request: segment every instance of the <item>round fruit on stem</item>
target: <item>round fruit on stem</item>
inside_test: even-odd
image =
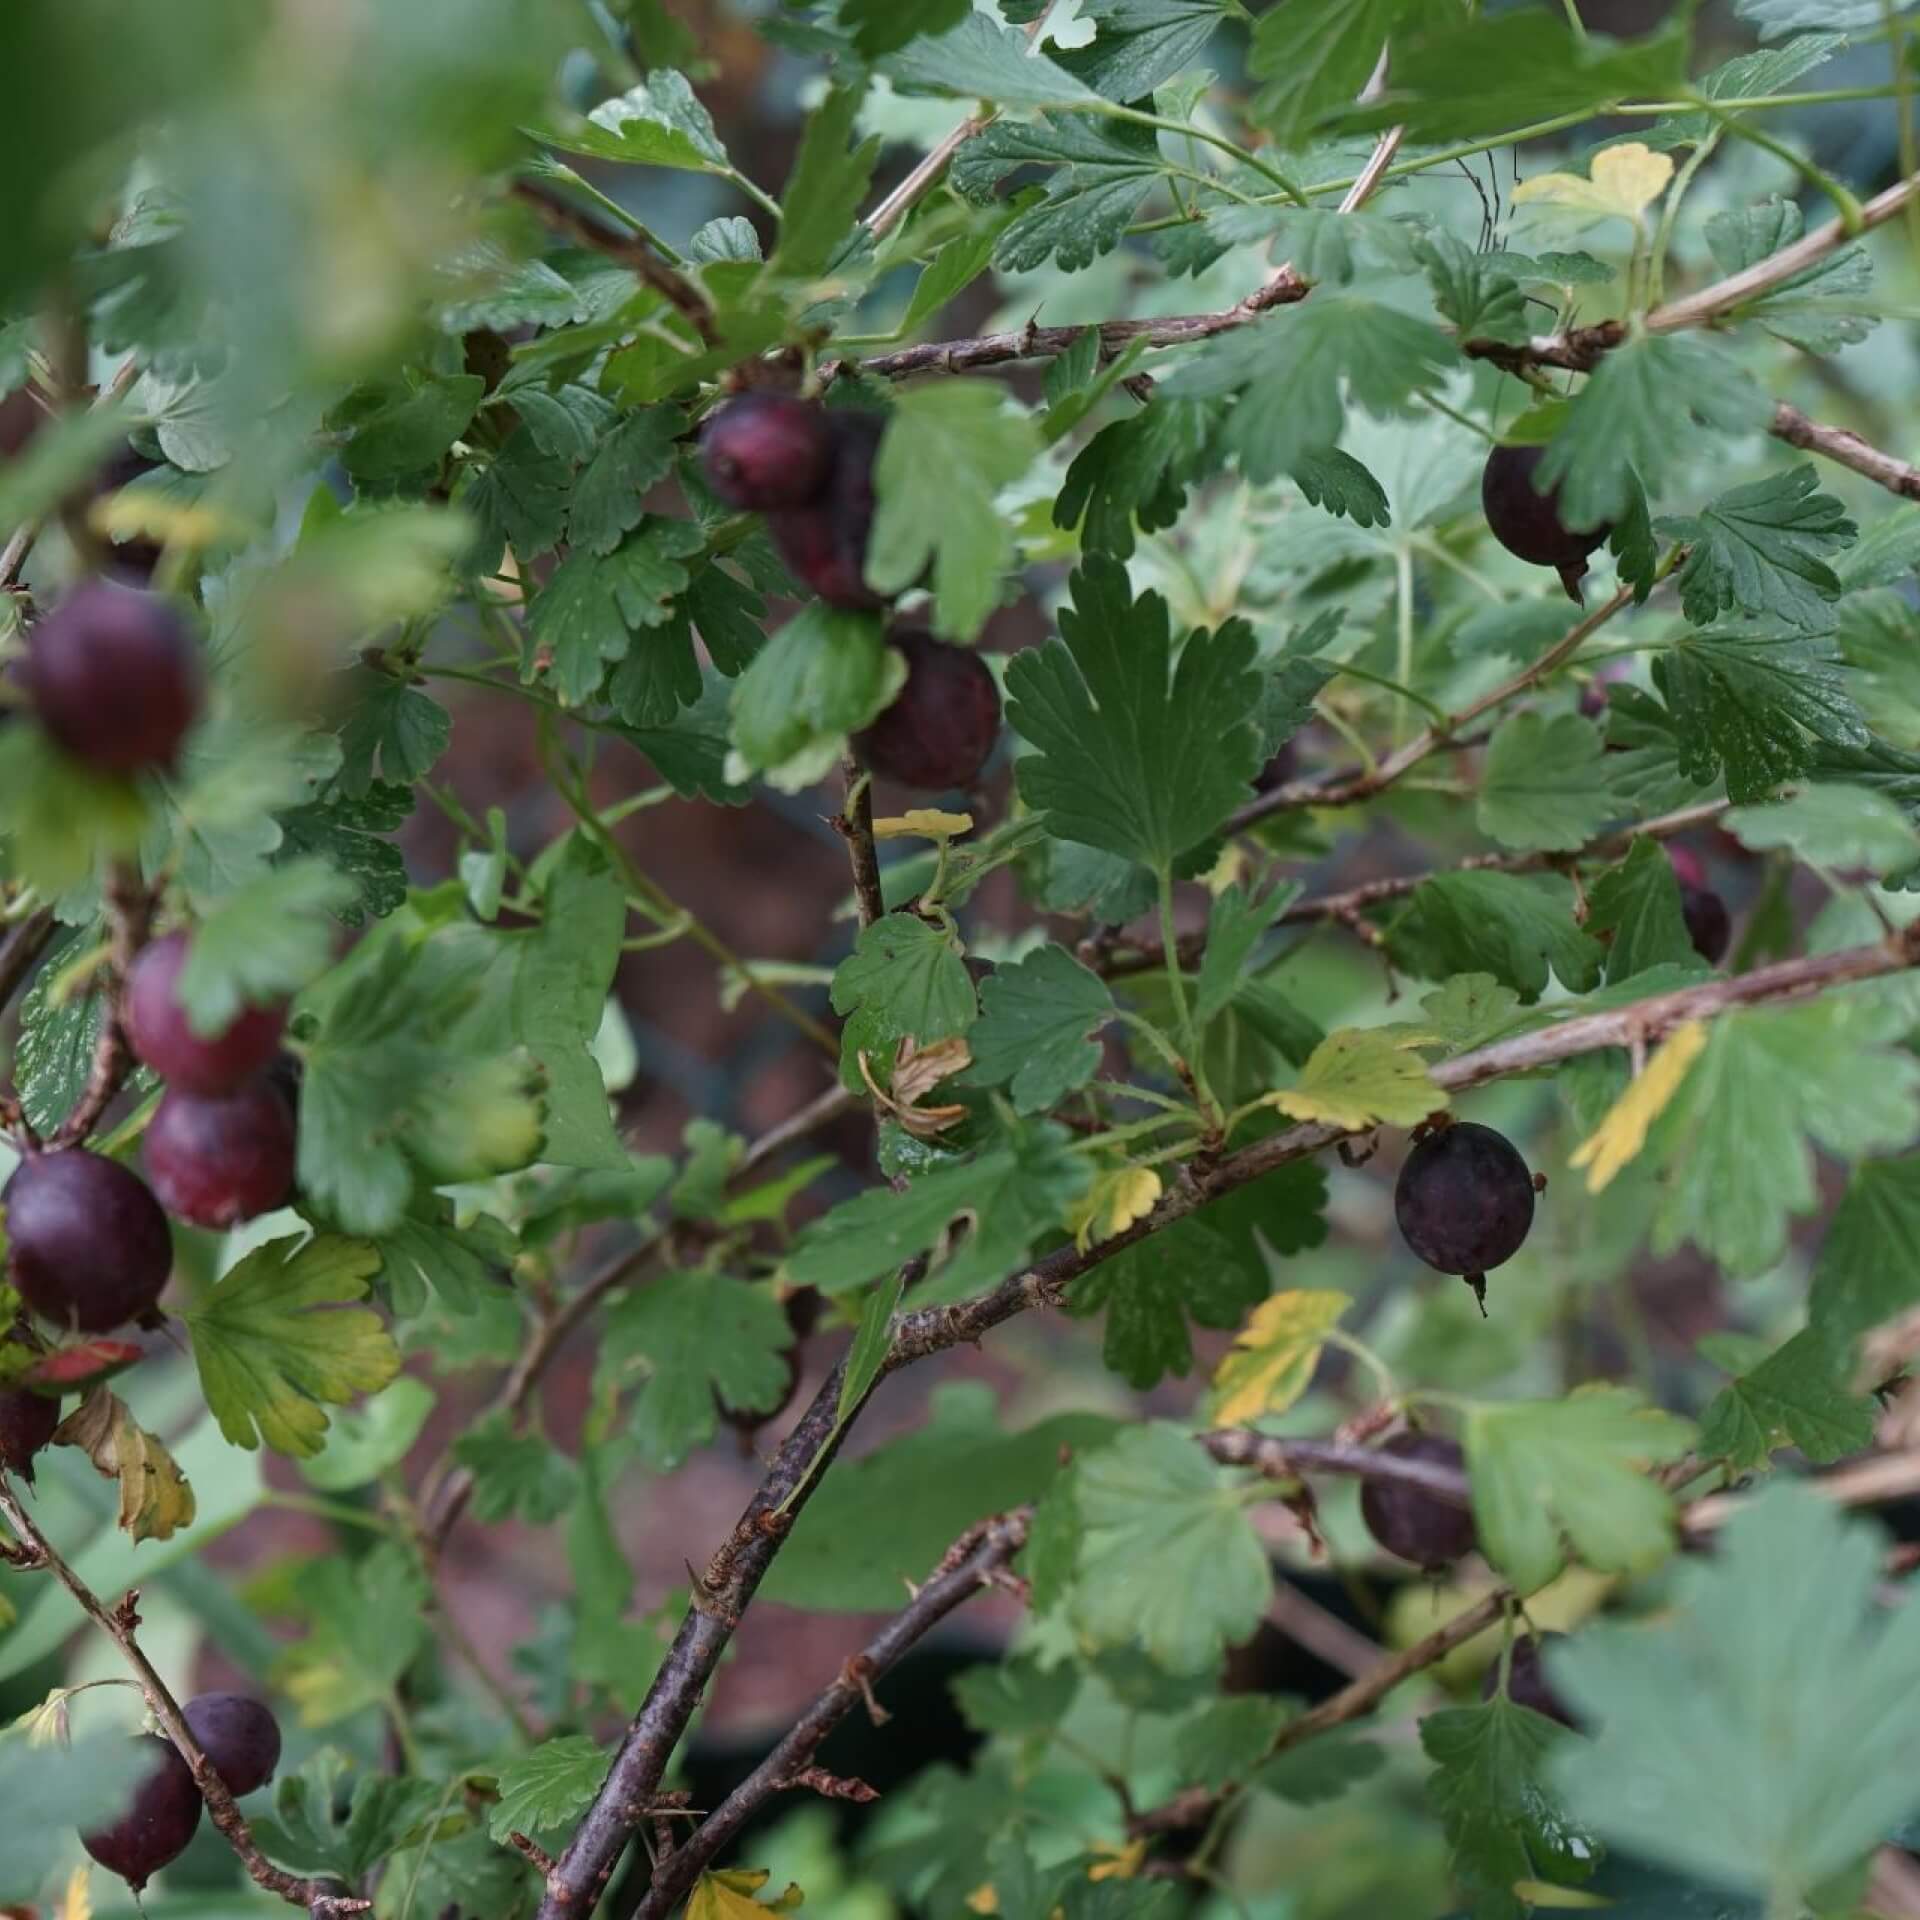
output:
[[[889,642],[906,660],[907,676],[893,702],[853,742],[855,753],[871,771],[910,787],[932,791],[971,788],[997,745],[1001,722],[1000,695],[991,671],[974,650],[940,642],[922,631],[892,635]]]
[[[0,1391],[0,1468],[25,1480],[31,1486],[34,1482],[34,1458],[50,1441],[61,1420],[60,1400],[19,1388]]]
[[[119,775],[171,767],[200,710],[201,672],[197,654],[180,615],[168,600],[121,584],[95,579],[81,585],[30,630],[25,679],[44,730],[66,752],[101,772]]]
[[[225,1229],[281,1206],[291,1193],[296,1161],[295,1127],[288,1105],[271,1081],[261,1076],[232,1094],[207,1096],[176,1090],[165,1095],[149,1122],[144,1141],[145,1165],[155,1194],[167,1211],[190,1224],[213,1229]]]
[[[24,1160],[0,1194],[8,1235],[7,1276],[31,1310],[65,1329],[99,1334],[144,1316],[155,1307],[171,1272],[172,1246],[165,1216],[146,1184],[121,1164],[78,1147],[33,1154]]]
[[[1491,532],[1503,547],[1527,563],[1555,568],[1571,600],[1582,602],[1581,582],[1587,570],[1587,557],[1607,541],[1612,529],[1605,525],[1586,532],[1567,527],[1560,516],[1560,495],[1557,487],[1543,494],[1535,486],[1536,472],[1547,450],[1540,446],[1495,446],[1483,470],[1481,493],[1483,513]]]
[[[1566,1635],[1551,1631],[1517,1637],[1509,1650],[1506,1695],[1514,1704],[1525,1707],[1570,1728],[1577,1728],[1577,1720],[1549,1684],[1544,1672],[1543,1651],[1547,1642],[1565,1641]],[[1483,1700],[1492,1700],[1500,1691],[1500,1662],[1496,1659],[1485,1674],[1481,1690]]]
[[[149,944],[137,957],[128,975],[124,1015],[134,1053],[174,1088],[201,1094],[228,1093],[271,1065],[277,1054],[287,1015],[284,1001],[247,1009],[211,1036],[195,1032],[180,996],[179,979],[191,952],[188,934],[177,931]]]
[[[1499,1133],[1478,1123],[1451,1121],[1436,1125],[1414,1148],[1400,1170],[1395,1192],[1396,1221],[1409,1248],[1431,1268],[1466,1278],[1484,1307],[1484,1274],[1511,1258],[1525,1241],[1533,1219],[1536,1189],[1533,1178],[1518,1151]]]
[[[784,563],[819,599],[838,609],[872,611],[888,602],[866,583],[864,568],[875,511],[874,466],[886,424],[885,415],[864,411],[824,412],[831,443],[831,465],[823,492],[809,503],[767,513],[767,528]]]
[[[198,1696],[184,1705],[183,1716],[196,1741],[231,1794],[237,1797],[253,1792],[271,1780],[281,1757],[282,1737],[274,1715],[262,1702],[241,1694],[218,1692]]]
[[[703,470],[712,492],[727,505],[744,510],[792,509],[818,500],[826,486],[834,449],[828,416],[820,406],[786,394],[751,391],[723,404],[708,416],[699,435]]]
[[[188,1764],[168,1741],[143,1734],[140,1744],[151,1753],[151,1769],[134,1791],[126,1810],[112,1824],[81,1835],[83,1846],[96,1862],[122,1877],[137,1895],[157,1873],[183,1853],[198,1827],[203,1802]]]
[[[1731,918],[1725,902],[1715,890],[1683,884],[1680,889],[1682,915],[1690,941],[1696,952],[1711,966],[1717,966],[1726,955],[1731,941]]]
[[[1363,1521],[1374,1540],[1387,1552],[1431,1572],[1446,1567],[1476,1548],[1477,1536],[1471,1510],[1418,1487],[1397,1481],[1370,1479],[1363,1484],[1360,1504]],[[1395,1435],[1382,1444],[1380,1451],[1396,1458],[1418,1461],[1459,1471],[1465,1463],[1461,1445],[1444,1435],[1410,1430]]]

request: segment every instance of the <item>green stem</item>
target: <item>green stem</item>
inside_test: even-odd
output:
[[[1721,129],[1715,128],[1695,148],[1676,176],[1665,201],[1652,249],[1649,278],[1649,301],[1651,306],[1659,306],[1664,300],[1664,266],[1681,204],[1697,173],[1716,147],[1721,137]]]
[[[1350,663],[1341,663],[1336,670],[1339,675],[1355,678],[1389,691],[1419,707],[1438,723],[1444,725],[1449,717],[1444,709],[1400,680]],[[1405,649],[1405,657],[1410,665],[1410,639]],[[1410,595],[1406,606],[1411,607]]]
[[[1904,43],[1890,38],[1890,55],[1897,102],[1897,133],[1902,177],[1911,178],[1920,168],[1920,140],[1916,139],[1913,109],[1913,90]],[[1920,259],[1920,200],[1908,200],[1904,215],[1911,252]],[[1894,0],[1882,0],[1882,28],[1891,35],[1896,23]]]
[[[1192,1116],[1191,1104],[1160,1093],[1156,1090],[1128,1083],[1100,1080],[1092,1083],[1089,1090],[1112,1098],[1125,1099],[1158,1106],[1171,1115]],[[1165,1051],[1164,1040],[1150,1024],[1137,1016],[1123,1016],[1139,1029],[1151,1034],[1156,1046]],[[1173,1059],[1173,1055],[1168,1050],[1166,1058]]]
[[[1499,437],[1482,424],[1456,409],[1426,388],[1414,388],[1416,396],[1434,410],[1465,428],[1489,444],[1497,444]]]
[[[1577,40],[1584,43],[1587,37],[1587,30],[1578,10],[1577,0],[1563,0],[1563,5],[1572,33]]]
[[[656,252],[669,264],[677,268],[685,265],[684,256],[641,219],[595,186],[569,166],[556,164],[551,170],[556,176],[564,179],[569,187],[581,194]]]
[[[1177,1113],[1163,1113],[1141,1121],[1120,1125],[1092,1135],[1082,1136],[1073,1144],[1081,1149],[1125,1143],[1165,1129],[1172,1125],[1192,1125],[1195,1117],[1191,1108]]]
[[[316,1496],[284,1491],[269,1491],[260,1503],[271,1508],[323,1518],[332,1522],[392,1537],[399,1531],[390,1520],[347,1503],[332,1501]]]
[[[1179,956],[1172,871],[1170,863],[1158,868],[1159,918],[1169,991],[1191,1080],[1204,1112],[1217,1120],[1219,1111],[1205,1085],[1198,1040]]]
[[[1854,235],[1862,230],[1863,220],[1861,205],[1852,191],[1822,168],[1775,137],[1739,119],[1726,105],[1699,94],[1692,98],[1695,109],[1708,113],[1728,132],[1779,159],[1835,204],[1845,231]]]
[[[1124,1025],[1144,1039],[1171,1067],[1177,1078],[1182,1075],[1186,1065],[1179,1052],[1155,1024],[1141,1015],[1123,1012],[1121,1018]],[[1143,1092],[1130,1087],[1125,1090],[1135,1097],[1147,1097]],[[1169,1107],[1181,1104],[1169,1101]]]
[[[734,168],[727,168],[722,176],[776,220],[784,219],[783,209],[778,201],[764,191],[749,176]]]
[[[1445,726],[1446,716],[1431,703],[1414,694],[1407,684],[1411,680],[1414,646],[1414,569],[1412,548],[1403,541],[1397,548],[1395,558],[1396,629],[1396,669],[1394,690],[1436,716],[1437,724]],[[1396,746],[1403,737],[1404,712],[1397,710],[1394,717],[1394,733]],[[1349,662],[1345,670],[1354,672]],[[1357,677],[1369,677],[1363,671]]]
[[[1101,101],[1087,104],[1083,110],[1208,144],[1270,181],[1298,205],[1305,207],[1309,204],[1301,187],[1289,177],[1231,139],[1199,125],[1109,102]],[[1195,173],[1190,176],[1210,186],[1223,187],[1217,179]]]

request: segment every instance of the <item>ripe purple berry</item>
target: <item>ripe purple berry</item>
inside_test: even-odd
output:
[[[798,508],[820,497],[826,483],[833,451],[828,415],[818,405],[772,392],[749,392],[720,406],[707,419],[700,434],[703,469],[712,491],[729,506],[754,510]]]
[[[140,952],[129,973],[125,999],[125,1018],[134,1053],[173,1087],[202,1095],[229,1092],[269,1066],[276,1057],[286,1018],[285,1002],[247,1008],[222,1030],[204,1037],[193,1029],[179,995],[179,979],[189,956],[189,936],[180,931],[153,942]]]
[[[77,588],[30,631],[25,680],[42,725],[59,747],[101,772],[120,775],[171,767],[200,709],[201,675],[197,656],[181,616],[167,600],[117,583],[94,579]]]
[[[97,1862],[123,1878],[137,1895],[154,1875],[181,1855],[197,1830],[203,1803],[189,1766],[169,1742],[150,1735],[141,1737],[142,1748],[151,1752],[152,1768],[134,1792],[126,1810],[110,1825],[81,1835],[83,1847]]]
[[[282,1737],[274,1715],[263,1703],[244,1695],[220,1692],[200,1695],[187,1703],[182,1712],[190,1731],[230,1793],[238,1797],[253,1792],[271,1780],[281,1757]]]
[[[1559,488],[1541,494],[1534,486],[1535,474],[1547,450],[1539,446],[1495,446],[1488,458],[1482,477],[1482,507],[1489,528],[1502,546],[1529,564],[1552,567],[1558,572],[1570,598],[1579,604],[1588,555],[1605,543],[1612,529],[1604,525],[1590,531],[1571,530],[1561,521]]]
[[[288,1105],[271,1081],[262,1076],[230,1094],[209,1096],[170,1090],[155,1110],[144,1139],[144,1159],[155,1196],[174,1217],[204,1228],[225,1229],[282,1205],[291,1191],[296,1161],[295,1127]]]
[[[856,752],[871,771],[910,787],[937,792],[972,787],[993,751],[1000,733],[1001,703],[994,677],[976,651],[936,641],[927,633],[910,632],[893,635],[890,643],[907,661],[907,677],[891,704],[853,742]]]
[[[1363,1521],[1372,1537],[1386,1552],[1429,1571],[1442,1569],[1475,1549],[1478,1540],[1471,1510],[1418,1487],[1395,1481],[1369,1479],[1363,1483],[1360,1502]],[[1397,1458],[1415,1460],[1457,1471],[1463,1467],[1463,1450],[1457,1442],[1439,1434],[1405,1430],[1384,1442],[1380,1451]]]
[[[1683,883],[1680,887],[1681,909],[1690,942],[1698,954],[1711,966],[1717,966],[1724,957],[1731,942],[1731,919],[1724,900],[1713,889]]]
[[[1431,1268],[1466,1278],[1484,1307],[1484,1274],[1511,1258],[1525,1241],[1533,1219],[1536,1186],[1522,1157],[1504,1136],[1478,1123],[1456,1121],[1435,1127],[1408,1155],[1395,1186],[1396,1221],[1409,1248]]]
[[[792,573],[829,606],[851,610],[876,610],[887,602],[865,582],[864,569],[875,510],[874,467],[886,423],[884,415],[862,411],[824,412],[831,443],[831,465],[822,494],[807,503],[767,513],[767,527],[777,550]]]
[[[50,1442],[61,1418],[60,1400],[25,1389],[0,1390],[0,1468],[21,1477],[30,1485],[34,1482],[33,1458]]]
[[[121,1164],[81,1148],[35,1153],[22,1162],[1,1194],[8,1237],[7,1275],[30,1309],[63,1328],[98,1334],[139,1318],[154,1308],[171,1272],[172,1246],[165,1216],[146,1184]]]

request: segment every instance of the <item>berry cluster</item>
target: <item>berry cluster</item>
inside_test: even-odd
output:
[[[119,1818],[109,1826],[81,1834],[82,1844],[97,1862],[123,1878],[135,1894],[185,1850],[197,1829],[204,1802],[189,1766],[171,1742],[154,1735],[141,1735],[141,1744],[151,1751],[152,1766]],[[212,1693],[196,1697],[181,1710],[189,1730],[229,1793],[239,1798],[271,1780],[281,1756],[281,1734],[273,1714],[262,1703],[238,1694]]]
[[[828,606],[872,612],[887,604],[865,581],[865,566],[875,507],[874,468],[886,422],[877,412],[826,409],[791,395],[751,391],[724,404],[705,421],[701,441],[705,475],[715,495],[732,507],[763,512],[774,544],[788,568]],[[898,696],[853,743],[864,764],[879,775],[917,789],[937,792],[969,788],[977,781],[999,738],[1001,709],[998,685],[979,655],[913,630],[890,638],[908,671]]]

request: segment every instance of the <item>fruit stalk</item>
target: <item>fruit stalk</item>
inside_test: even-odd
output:
[[[143,885],[135,865],[117,861],[108,871],[104,887],[111,946],[105,985],[109,1007],[98,1037],[86,1087],[55,1135],[55,1145],[69,1145],[85,1140],[132,1072],[134,1058],[124,1022],[122,1000],[124,986],[134,961],[148,937],[155,900]]]

